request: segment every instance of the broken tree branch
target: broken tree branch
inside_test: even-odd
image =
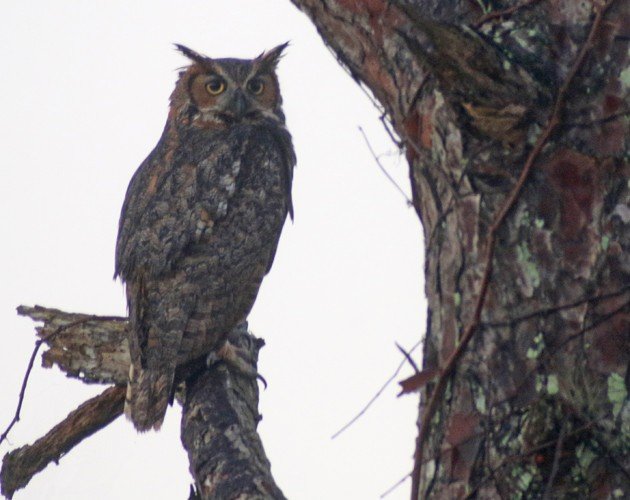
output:
[[[125,391],[125,386],[112,386],[99,395],[86,401],[73,411],[60,423],[51,429],[47,434],[30,445],[26,445],[6,454],[3,460],[0,476],[1,490],[3,495],[10,499],[16,490],[23,488],[27,485],[34,475],[40,472],[51,462],[57,462],[75,446],[83,440],[108,425],[121,415],[123,411]]]
[[[31,478],[52,462],[56,462],[84,439],[105,427],[123,412],[125,392],[130,360],[126,338],[128,325],[127,318],[69,313],[39,306],[32,307],[20,306],[18,312],[44,324],[35,328],[39,337],[31,356],[20,394],[16,416],[3,435],[7,434],[19,417],[30,372],[41,345],[45,344],[49,349],[42,354],[42,366],[49,368],[56,365],[69,376],[78,378],[85,383],[115,383],[101,394],[83,403],[44,436],[31,445],[24,446],[5,455],[0,473],[1,491],[9,498],[19,489],[27,485]],[[221,363],[208,369],[204,356],[176,370],[176,385],[185,381],[185,390],[178,391],[178,400],[183,402],[182,440],[190,456],[190,465],[197,487],[197,498],[216,498],[215,492],[219,492],[219,498],[232,498],[256,493],[255,498],[284,499],[282,493],[275,483],[256,427],[261,417],[258,413],[258,389],[256,379],[236,372]],[[259,350],[264,343],[247,332],[247,323],[243,322],[231,332],[229,339],[250,365],[256,366]]]
[[[40,306],[20,306],[17,310],[20,315],[28,317],[37,322],[43,322],[42,326],[35,327],[40,342],[45,343],[48,348],[42,355],[42,365],[47,368],[57,365],[67,376],[81,379],[84,383],[126,384],[130,361],[127,342],[128,318],[117,316],[101,316],[71,313]]]
[[[17,407],[13,418],[0,437],[0,444],[4,441],[13,427],[19,420],[28,381],[37,355],[43,343],[50,349],[42,354],[42,366],[49,368],[56,364],[70,376],[80,378],[87,382],[111,382],[125,385],[130,360],[126,343],[126,318],[114,316],[99,316],[70,313],[39,306],[32,307],[20,306],[16,309],[19,315],[27,316],[36,321],[43,321],[44,325],[36,328],[38,337],[28,363],[19,394]],[[113,355],[114,363],[104,362],[112,357],[107,355],[108,351],[119,352],[119,359]],[[100,376],[93,371],[97,368],[102,371]],[[110,346],[110,350],[103,347]]]

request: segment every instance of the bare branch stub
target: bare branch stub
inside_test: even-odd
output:
[[[413,204],[404,191],[393,178],[389,173],[382,163],[372,147],[366,134],[362,127],[359,127],[359,130],[362,135],[365,142],[371,154],[377,165],[381,171],[395,188],[401,194],[405,200],[407,206],[412,206]]]
[[[36,328],[38,339],[32,352],[23,380],[14,417],[0,438],[0,442],[6,438],[14,425],[19,421],[29,379],[36,358],[42,345],[46,345],[48,350],[42,354],[42,365],[49,368],[56,364],[71,377],[76,377],[87,383],[100,382],[113,382],[125,384],[129,357],[126,348],[126,318],[114,316],[99,316],[71,313],[40,306],[20,306],[17,310],[20,315],[27,316],[43,325]],[[16,490],[25,487],[33,476],[44,469],[51,462],[56,462],[83,440],[109,424],[122,413],[124,399],[124,384],[107,389],[100,395],[85,402],[41,438],[31,445],[26,445],[5,455],[0,476],[1,492],[10,498]]]
[[[38,306],[20,306],[17,311],[20,315],[29,317],[34,321],[43,322],[42,326],[36,327],[37,335],[49,348],[42,354],[42,365],[47,368],[56,365],[70,377],[81,379],[84,383],[119,384],[126,384],[130,361],[127,343],[127,335],[128,323],[127,318],[118,316],[99,316],[75,313],[69,313],[55,309]]]
[[[129,357],[126,347],[126,318],[114,316],[98,316],[65,312],[40,306],[18,306],[17,313],[45,323],[36,329],[38,337],[28,363],[19,394],[16,410],[13,418],[0,437],[0,444],[4,441],[13,427],[19,420],[29,378],[37,355],[42,345],[46,344],[50,349],[42,354],[42,366],[49,368],[56,364],[70,376],[80,378],[85,382],[111,382],[124,385],[129,363]]]

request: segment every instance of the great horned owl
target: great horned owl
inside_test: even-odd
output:
[[[161,426],[172,391],[176,367],[222,348],[229,333],[250,312],[264,276],[270,269],[287,213],[293,217],[291,187],[295,155],[281,106],[282,101],[275,69],[286,44],[282,44],[252,60],[208,58],[180,45],[175,46],[192,62],[181,73],[170,99],[170,109],[163,133],[157,145],[133,176],[122,208],[116,250],[115,277],[120,276],[125,283],[131,328],[129,343],[132,360],[124,412],[139,431]]]

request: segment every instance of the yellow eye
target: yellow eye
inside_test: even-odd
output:
[[[210,95],[218,95],[225,91],[226,86],[225,82],[221,79],[213,79],[206,84],[206,89]]]
[[[250,81],[249,81],[247,85],[249,91],[253,94],[258,95],[262,93],[264,89],[264,83],[259,79],[254,79]]]

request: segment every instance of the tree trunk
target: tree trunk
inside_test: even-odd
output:
[[[501,1],[463,0],[291,0],[312,19],[322,37],[357,82],[368,87],[390,121],[409,162],[414,207],[423,224],[426,249],[426,289],[429,311],[422,373],[414,379],[416,388],[430,380],[422,390],[418,421],[419,428],[411,498],[595,498],[630,497],[630,401],[628,397],[630,350],[630,259],[629,68],[630,1],[520,0]]]

